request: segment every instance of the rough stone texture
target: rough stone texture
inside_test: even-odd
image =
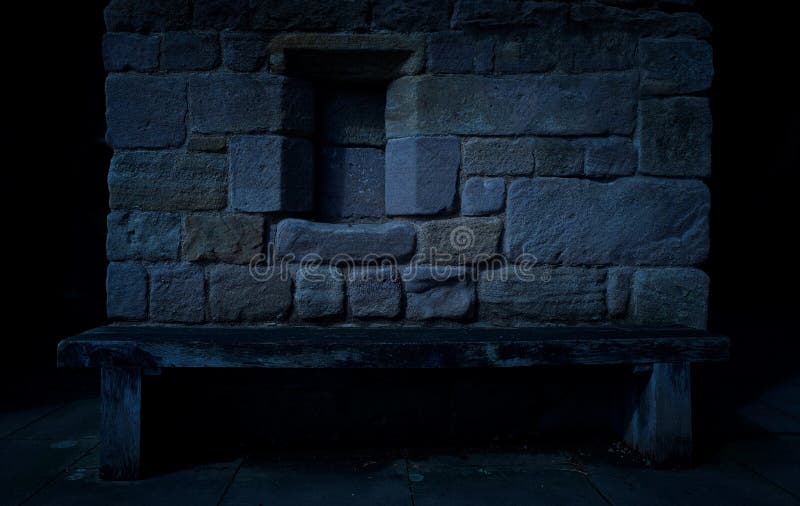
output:
[[[342,255],[347,256],[357,261],[379,257],[383,258],[390,257],[400,260],[408,258],[414,253],[416,230],[412,224],[397,222],[389,222],[382,224],[335,224],[317,223],[295,219],[287,219],[280,222],[277,229],[276,250],[278,256],[283,257],[292,254],[297,262],[308,256],[315,256],[326,261],[339,257],[340,261],[347,261]]]
[[[155,321],[166,322],[174,322],[197,323],[205,320],[205,283],[203,270],[200,266],[185,264],[161,264],[150,268],[150,318]]]
[[[600,29],[581,30],[571,36],[566,43],[569,50],[569,58],[564,61],[570,62],[568,69],[572,72],[590,72],[632,69],[637,63],[636,54],[638,38],[636,34],[628,30],[612,29]]]
[[[313,93],[309,83],[302,81],[264,73],[247,74],[226,72],[204,74],[193,74],[189,80],[189,106],[191,131],[205,133],[244,133],[265,131],[310,134],[313,129]]]
[[[180,76],[157,76],[126,74],[111,74],[106,81],[106,114],[107,126],[106,141],[115,148],[161,148],[179,146],[184,142],[186,131],[184,120],[186,113],[186,80]]]
[[[559,176],[563,177],[583,175],[585,153],[584,144],[578,140],[551,138],[541,138],[535,140],[534,148],[536,171],[536,176]]]
[[[497,41],[494,52],[494,72],[502,74],[515,74],[543,72],[552,70],[564,59],[561,33],[564,29],[562,24],[554,25],[534,27],[520,30],[505,31],[497,37]]]
[[[534,140],[529,138],[506,139],[502,138],[470,138],[463,141],[463,170],[465,174],[474,175],[516,176],[532,174],[534,169]]]
[[[711,170],[711,140],[712,122],[708,99],[692,97],[678,97],[674,98],[643,100],[639,107],[639,143],[640,147],[639,170],[642,174],[672,176],[709,177]]]
[[[514,182],[508,190],[504,251],[510,259],[524,253],[533,255],[545,264],[599,265],[694,265],[706,260],[709,244],[708,226],[709,190],[701,181],[683,180],[664,180],[645,178],[624,178],[608,183],[562,178],[538,178]]]
[[[433,266],[412,264],[403,270],[402,277],[405,283],[406,297],[406,318],[412,320],[425,320],[440,319],[463,320],[471,318],[474,312],[475,290],[469,273],[462,267]]]
[[[633,143],[630,139],[619,137],[608,137],[610,138],[592,140],[587,143],[584,164],[584,175],[592,177],[604,177],[634,175],[638,164],[638,155]]]
[[[146,270],[142,265],[130,263],[110,263],[108,266],[106,282],[107,300],[106,306],[108,319],[143,320],[147,318],[147,275]]]
[[[232,29],[236,29],[243,26],[246,16],[248,4],[248,0],[193,0],[193,26],[198,29],[211,29],[215,30]]]
[[[608,278],[606,294],[607,308],[609,317],[616,319],[622,318],[627,315],[630,298],[631,284],[634,269],[627,267],[616,267],[608,269]]]
[[[189,27],[191,16],[191,6],[189,0],[111,0],[104,12],[106,27],[109,32],[122,32],[126,31],[143,32],[161,32],[169,30],[181,30]]]
[[[187,143],[187,151],[194,151],[220,153],[227,151],[227,137],[220,135],[212,135],[192,134]]]
[[[342,314],[344,310],[345,288],[345,278],[339,269],[329,266],[322,266],[315,268],[301,268],[297,270],[295,281],[295,293],[294,300],[297,316],[302,319],[313,319],[334,317]]]
[[[372,7],[372,29],[404,32],[418,32],[444,30],[449,26],[449,1],[411,0],[375,0]]]
[[[301,211],[312,209],[313,201],[313,145],[306,139],[267,135],[235,136],[230,140],[231,205],[234,209],[249,212]]]
[[[262,70],[265,66],[268,59],[268,45],[269,39],[265,34],[248,32],[232,32],[226,31],[221,33],[222,56],[223,64],[228,68],[234,71],[241,72],[252,72]]]
[[[385,185],[385,202],[387,215],[421,215],[436,214],[453,208],[456,192],[457,174],[460,163],[460,141],[453,137],[414,137],[388,140],[386,147]]]
[[[219,63],[219,41],[217,33],[205,32],[166,32],[161,45],[161,68],[168,71],[207,70],[215,68]]]
[[[373,217],[378,218],[384,215],[384,151],[373,148],[338,148],[324,148],[321,153],[322,160],[319,166],[318,193],[319,199],[317,209],[318,215],[324,219],[355,218]]]
[[[214,321],[234,322],[239,321],[269,321],[281,319],[288,315],[292,302],[292,279],[288,272],[282,272],[277,268],[257,268],[252,274],[249,266],[218,264],[209,268],[209,297],[211,317]]]
[[[643,39],[639,46],[639,57],[642,69],[641,84],[643,93],[654,95],[668,95],[685,94],[707,90],[711,85],[713,74],[713,51],[708,42],[690,39]]]
[[[381,267],[366,267],[352,269],[348,275],[347,295],[350,311],[353,317],[360,318],[394,318],[400,315],[402,308],[402,294],[400,276],[396,269],[390,265]]]
[[[600,28],[632,31],[642,37],[666,37],[683,36],[701,38],[708,38],[711,34],[711,25],[697,13],[685,12],[668,13],[656,10],[634,10],[602,5],[592,2],[582,2],[571,5],[570,10],[570,20],[585,29],[596,29]]]
[[[181,233],[181,222],[180,215],[176,213],[152,212],[132,212],[110,212],[107,222],[108,231],[106,241],[106,251],[108,259],[113,261],[130,260],[163,261],[168,260],[177,260],[180,247]]]
[[[227,156],[207,153],[186,153],[174,151],[133,151],[131,152],[117,152],[112,159],[108,179],[110,207],[114,209],[173,210],[209,210],[225,208],[227,200]]]
[[[605,314],[605,270],[573,267],[561,267],[557,268],[539,267],[522,270],[510,266],[506,268],[482,271],[478,287],[478,295],[480,302],[480,317],[487,320],[528,319],[538,321],[554,321],[573,322],[596,321],[602,319]]]
[[[305,31],[309,32],[320,31],[324,32],[341,31],[358,31],[368,28],[369,4],[368,0],[353,0],[338,2],[332,2],[328,0],[307,0],[299,2],[280,0],[250,0],[250,6],[252,17],[249,25],[253,30],[262,31]]]
[[[512,0],[456,0],[452,17],[451,23],[454,28],[485,26],[530,25],[546,26],[562,22],[567,13],[567,5],[556,2],[539,2]]]
[[[110,72],[114,72],[132,70],[142,72],[152,71],[158,68],[161,37],[157,35],[146,35],[123,33],[106,33],[103,38],[103,59],[105,69]]]
[[[185,237],[182,251],[183,259],[190,261],[205,261],[242,264],[249,263],[254,256],[262,252],[264,241],[264,218],[260,216],[239,214],[214,214],[188,214],[185,219]]]
[[[503,178],[481,178],[475,177],[467,180],[461,194],[461,201],[462,213],[467,216],[478,216],[487,215],[501,211],[504,205],[505,199],[505,182]]]
[[[499,244],[503,226],[503,219],[496,217],[488,218],[459,218],[426,222],[418,224],[418,253],[432,262],[459,263],[467,262],[471,263],[486,260],[499,253]]]
[[[322,139],[324,143],[332,145],[362,145],[382,147],[386,144],[384,120],[385,98],[385,90],[338,90],[327,95],[323,99],[321,119]]]
[[[635,323],[655,325],[675,324],[698,328],[705,328],[707,321],[707,303],[709,283],[708,275],[698,269],[686,268],[663,268],[659,269],[638,269],[633,276],[631,294],[631,318]]]
[[[457,75],[404,77],[393,82],[388,88],[386,116],[387,138],[419,135],[459,134],[464,135],[594,135],[611,134],[630,135],[634,128],[638,80],[636,72],[615,72],[599,74],[569,75],[526,75],[513,78]]]
[[[431,34],[428,38],[428,61],[427,68],[430,73],[468,73],[473,71],[475,67],[476,47],[475,40],[461,32],[440,32]]]

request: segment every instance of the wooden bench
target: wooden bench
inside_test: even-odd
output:
[[[686,328],[576,327],[482,328],[338,328],[281,326],[275,327],[105,326],[62,341],[57,349],[59,367],[94,367],[102,369],[102,410],[100,466],[102,478],[117,480],[137,479],[140,475],[142,371],[163,368],[449,368],[526,367],[545,365],[631,365],[636,375],[623,439],[655,463],[687,463],[692,454],[690,363],[727,360],[730,340],[723,336]]]

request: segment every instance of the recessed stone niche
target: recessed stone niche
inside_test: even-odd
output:
[[[701,269],[708,253],[708,232],[711,118],[706,94],[713,75],[709,24],[689,8],[660,10],[661,3],[622,3],[455,0],[452,8],[386,8],[379,2],[314,2],[318,8],[297,8],[294,2],[253,2],[244,17],[206,5],[196,9],[155,11],[146,0],[112,0],[106,10],[107,140],[115,151],[109,172],[108,313],[113,320],[197,323],[433,324],[632,323],[705,326],[709,279]],[[299,263],[302,257],[314,257],[325,267],[321,273]]]

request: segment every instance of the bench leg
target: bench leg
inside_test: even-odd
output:
[[[624,433],[625,441],[657,466],[676,465],[683,466],[691,464],[692,449],[691,379],[689,363],[657,363],[649,367],[635,369],[633,393]]]
[[[100,475],[103,480],[134,480],[140,477],[141,440],[141,403],[142,371],[138,368],[112,368],[102,368],[101,375],[102,402],[101,431]]]

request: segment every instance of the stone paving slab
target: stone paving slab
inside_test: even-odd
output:
[[[723,459],[734,461],[794,495],[800,504],[800,436],[782,436],[778,437],[736,441],[727,445],[723,450],[722,455]]]
[[[8,437],[32,423],[37,421],[48,415],[64,405],[59,403],[57,404],[50,404],[20,411],[15,411],[0,413],[0,439]]]
[[[96,398],[72,402],[14,433],[13,440],[33,440],[37,439],[56,440],[66,440],[96,437],[99,431],[100,415],[100,401]]]

